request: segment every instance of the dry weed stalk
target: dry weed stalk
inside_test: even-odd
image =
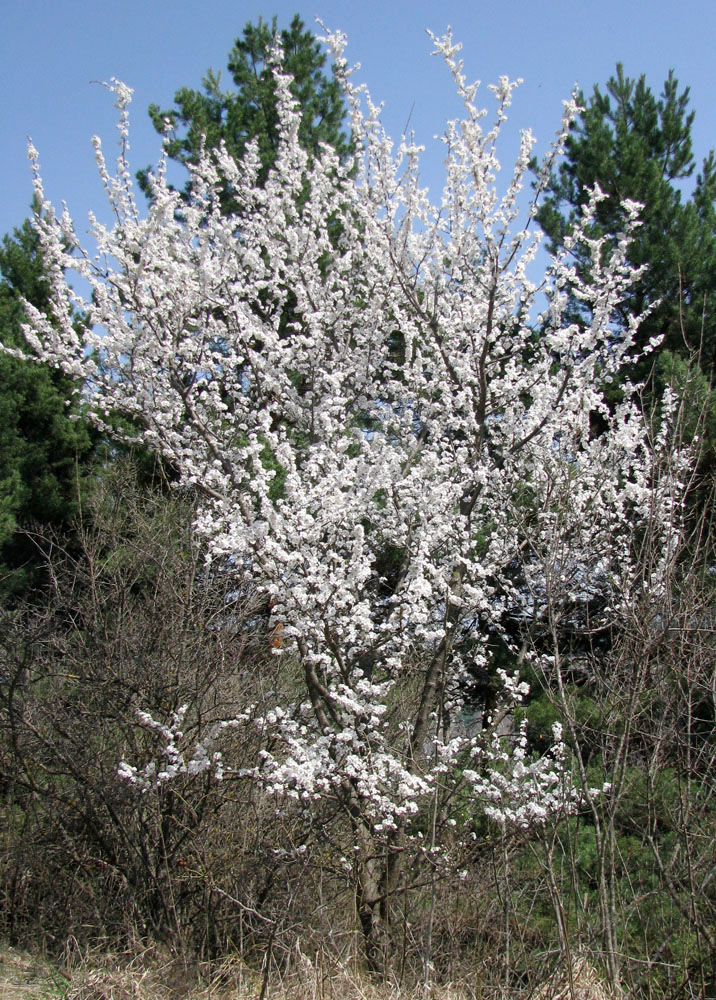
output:
[[[547,982],[537,989],[533,996],[533,1000],[618,1000],[620,995],[612,987],[608,987],[591,962],[585,956],[573,956],[568,967],[557,970],[554,976]]]

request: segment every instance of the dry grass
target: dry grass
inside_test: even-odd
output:
[[[3,946],[0,950],[0,1000],[58,1000],[64,996],[70,980],[49,963],[29,953]]]
[[[584,957],[576,957],[572,960],[571,969],[562,970],[533,994],[533,1000],[618,1000],[618,994],[608,988],[588,959]]]
[[[219,964],[188,966],[175,956],[156,948],[141,950],[132,957],[105,953],[69,954],[65,973],[46,961],[11,948],[0,948],[0,1000],[259,1000],[421,1000],[517,1000],[518,994],[506,991],[499,996],[475,991],[469,983],[440,985],[429,989],[403,990],[395,984],[374,984],[344,968],[325,973],[298,952],[290,970],[266,983],[237,957],[228,959]],[[565,969],[532,994],[532,1000],[617,1000],[616,994],[607,990],[594,968],[585,958],[573,960],[571,975]]]
[[[263,981],[236,957],[215,965],[199,965],[189,968],[172,956],[149,949],[132,958],[107,954],[69,955],[67,975],[47,962],[11,948],[0,948],[0,1000],[255,1000],[262,995]],[[262,1000],[419,1000],[427,1000],[425,990],[408,991],[389,984],[376,985],[353,976],[345,970],[326,976],[300,955],[290,971],[264,986]],[[448,985],[429,991],[430,1000],[475,1000],[474,993]]]

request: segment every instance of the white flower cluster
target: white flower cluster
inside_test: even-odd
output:
[[[118,776],[135,786],[142,793],[156,790],[180,775],[192,776],[208,772],[217,780],[221,780],[224,772],[222,751],[214,749],[222,733],[227,729],[236,728],[246,724],[249,714],[214,723],[199,740],[191,741],[189,749],[183,746],[184,736],[182,725],[188,706],[184,705],[172,713],[168,724],[158,722],[148,712],[137,711],[138,724],[158,737],[163,742],[157,759],[151,760],[141,768],[122,760],[118,768]]]
[[[581,792],[573,783],[562,737],[562,727],[556,722],[552,728],[554,742],[548,754],[530,760],[528,753],[527,725],[524,721],[512,748],[506,749],[504,740],[496,735],[490,747],[476,749],[474,754],[481,766],[479,771],[471,768],[464,770],[463,775],[475,796],[484,803],[485,814],[499,824],[527,828],[573,813],[579,806],[582,800]]]

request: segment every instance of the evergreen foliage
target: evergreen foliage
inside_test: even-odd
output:
[[[635,80],[626,76],[620,63],[603,91],[597,85],[588,101],[581,92],[577,100],[582,108],[567,138],[565,159],[548,180],[548,194],[537,215],[553,249],[563,248],[589,200],[588,191],[598,185],[605,197],[599,204],[592,230],[595,238],[607,237],[607,246],[613,248],[625,218],[624,199],[641,203],[641,225],[630,245],[627,258],[634,268],[646,268],[622,303],[622,321],[652,305],[652,311],[641,323],[635,345],[641,349],[654,337],[663,337],[661,351],[698,354],[703,370],[710,376],[716,368],[716,297],[713,291],[713,276],[716,271],[716,162],[712,151],[705,159],[689,195],[686,188],[696,169],[692,140],[693,111],[689,111],[689,88],[681,90],[672,70],[657,98],[642,76]],[[574,247],[573,253],[582,275],[593,268],[585,248]],[[649,372],[648,358],[636,368],[639,376]],[[573,312],[584,310],[574,301]]]
[[[78,406],[69,402],[74,386],[69,378],[45,365],[21,360],[8,354],[0,354],[0,590],[8,595],[24,590],[37,581],[37,573],[43,561],[31,539],[19,529],[39,522],[65,530],[78,513],[79,491],[78,467],[88,458],[92,447],[92,439],[87,425],[78,417]],[[35,233],[27,220],[12,236],[5,236],[0,249],[0,339],[6,346],[22,350],[28,349],[21,330],[25,318],[23,299],[43,311],[48,309],[49,291]]]

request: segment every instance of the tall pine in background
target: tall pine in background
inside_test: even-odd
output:
[[[548,180],[549,194],[537,215],[553,249],[563,246],[588,197],[587,191],[597,184],[606,197],[599,205],[593,236],[606,238],[611,246],[624,220],[623,199],[641,202],[641,226],[628,252],[631,265],[648,267],[624,303],[624,316],[641,313],[648,303],[654,307],[639,329],[638,346],[644,346],[655,336],[663,337],[660,349],[662,374],[672,371],[679,358],[695,357],[708,381],[716,371],[716,217],[713,206],[716,195],[716,164],[712,151],[704,160],[697,174],[692,141],[693,112],[689,110],[689,88],[681,90],[672,70],[657,98],[642,75],[638,80],[627,77],[620,63],[603,91],[596,85],[589,100],[581,93],[578,99],[582,107],[566,143],[566,158]],[[591,266],[585,250],[577,250],[575,260],[582,274],[587,274]],[[649,377],[652,361],[648,358],[634,372],[640,379]]]

